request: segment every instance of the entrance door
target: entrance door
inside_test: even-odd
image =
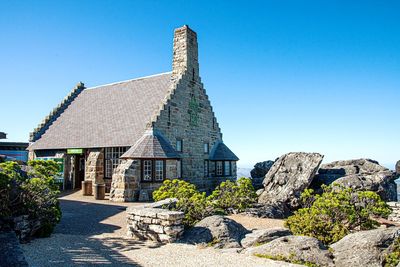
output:
[[[79,188],[80,190],[82,183],[83,180],[84,182],[85,168],[85,158],[84,154],[82,155],[75,155],[75,162],[74,166],[75,171],[74,188],[77,189]]]

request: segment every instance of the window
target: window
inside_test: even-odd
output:
[[[165,179],[166,167],[165,160],[159,160],[149,159],[147,160],[143,160],[141,161],[142,171],[141,169],[142,175],[142,179],[140,179],[144,182],[159,182],[164,180]]]
[[[120,157],[126,152],[128,148],[126,147],[108,147],[110,148],[105,148],[105,178],[112,178],[112,175],[114,170],[121,162],[121,161]]]
[[[182,152],[183,150],[183,144],[182,140],[177,140],[176,143],[176,151],[178,152]]]
[[[216,164],[216,175],[218,176],[222,176],[223,174],[223,162],[221,161],[217,161]]]
[[[207,177],[209,176],[209,162],[208,160],[204,160],[204,176]]]
[[[156,160],[155,163],[155,180],[158,181],[162,181],[164,177],[164,161],[162,160]]]
[[[231,162],[229,161],[225,161],[224,164],[224,175],[226,176],[230,176],[231,174]]]
[[[152,179],[152,160],[144,160],[143,163],[143,180],[146,181],[151,181]]]
[[[204,143],[204,153],[207,154],[209,153],[209,143]]]

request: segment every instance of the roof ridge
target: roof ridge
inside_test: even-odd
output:
[[[167,72],[165,72],[157,74],[150,75],[136,78],[126,80],[115,82],[110,83],[86,88],[86,90],[90,90],[95,89],[102,87],[108,86],[115,85],[119,84],[133,81],[138,80],[150,78],[163,75],[170,74],[173,72],[171,71]]]

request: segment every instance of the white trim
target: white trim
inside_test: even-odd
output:
[[[172,73],[172,71],[168,71],[170,72],[166,72],[158,74],[151,75],[137,78],[121,81],[111,83],[97,86],[86,88],[83,90],[89,90],[96,89],[102,87],[114,85],[124,83],[133,81],[138,80],[154,77]]]

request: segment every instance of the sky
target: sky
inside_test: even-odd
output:
[[[67,95],[77,82],[82,81],[88,87],[170,71],[172,67],[172,42],[174,29],[186,24],[198,33],[200,73],[223,133],[224,141],[240,158],[239,167],[251,167],[257,162],[276,158],[286,153],[295,151],[318,152],[325,156],[324,162],[357,158],[373,158],[391,169],[400,156],[400,1],[163,1],[74,0],[62,1],[12,1],[0,0],[0,130],[8,133],[8,141],[28,141],[29,134],[52,109]]]

